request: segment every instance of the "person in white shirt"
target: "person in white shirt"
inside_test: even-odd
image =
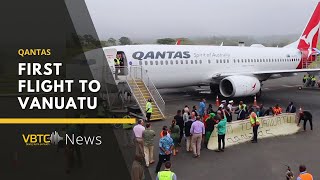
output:
[[[218,107],[224,109],[226,106],[227,105],[226,100],[222,100],[220,106]]]
[[[144,125],[143,127],[144,121],[141,119],[139,119],[138,122],[138,124],[134,126],[133,131],[135,136],[136,152],[138,154],[142,153],[143,155],[144,153],[144,147],[143,136],[142,136],[145,129]]]
[[[227,106],[230,110],[231,113],[234,113],[234,107],[233,109],[234,101],[232,100],[230,100],[228,105]]]

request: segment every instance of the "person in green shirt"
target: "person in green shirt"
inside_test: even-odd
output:
[[[144,131],[142,135],[142,137],[144,141],[144,150],[146,166],[149,167],[149,164],[153,164],[155,162],[153,157],[154,151],[154,143],[155,131],[151,129],[151,124],[149,123],[146,124],[146,129]]]
[[[217,152],[224,152],[225,146],[225,137],[226,131],[227,119],[225,114],[225,110],[224,109],[222,110],[224,118],[219,120],[219,122],[217,126],[218,132],[218,148]],[[221,141],[222,143],[222,149],[221,146]]]
[[[173,153],[174,157],[178,151],[177,147],[179,142],[180,134],[180,128],[177,124],[176,126],[176,120],[172,120],[172,125],[170,127],[170,133],[171,137],[173,140],[174,146]]]

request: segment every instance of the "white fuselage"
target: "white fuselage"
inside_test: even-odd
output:
[[[125,66],[141,66],[147,71],[149,76],[157,88],[169,88],[208,84],[212,82],[214,77],[220,74],[239,74],[251,72],[259,72],[277,70],[293,70],[297,68],[301,60],[301,53],[298,49],[292,48],[255,47],[221,46],[170,45],[134,45],[130,46],[122,46],[108,47],[103,49],[115,48],[118,52],[122,52],[126,55],[127,63]]]

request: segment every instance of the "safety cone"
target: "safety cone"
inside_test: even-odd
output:
[[[216,97],[216,104],[215,104],[218,108],[220,105],[220,103],[218,95]]]
[[[253,105],[256,107],[257,107],[257,103],[256,96],[254,96],[254,101]]]

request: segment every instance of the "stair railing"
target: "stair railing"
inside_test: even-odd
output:
[[[147,89],[150,94],[153,101],[158,108],[163,118],[165,118],[164,114],[165,112],[165,103],[162,97],[155,86],[152,81],[148,75],[146,70],[142,69],[144,68],[140,66],[131,66],[130,69],[130,76],[134,77],[132,78],[134,79],[138,79],[142,80],[147,88]]]

